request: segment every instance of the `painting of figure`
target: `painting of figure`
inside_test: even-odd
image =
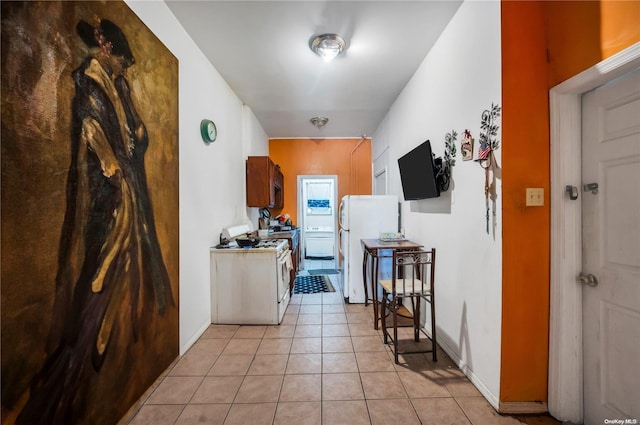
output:
[[[20,425],[57,424],[116,424],[178,355],[178,61],[123,2],[87,2],[2,2],[2,422]]]

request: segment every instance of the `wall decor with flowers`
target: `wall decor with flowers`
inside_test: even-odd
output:
[[[497,198],[496,183],[496,179],[500,177],[501,170],[499,165],[496,160],[494,153],[500,146],[499,141],[497,138],[499,130],[498,120],[501,113],[501,106],[492,103],[490,108],[483,111],[481,119],[478,154],[477,159],[480,165],[485,171],[485,207],[486,229],[487,234],[491,233],[490,229],[493,229],[494,235],[497,222],[496,217],[496,202]]]

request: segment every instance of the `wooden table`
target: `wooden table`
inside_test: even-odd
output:
[[[365,296],[365,305],[368,305],[368,300],[372,301],[374,313],[374,329],[378,330],[378,323],[380,316],[378,298],[378,287],[379,267],[380,259],[385,258],[391,259],[395,250],[408,250],[421,249],[423,245],[407,240],[393,241],[382,241],[379,239],[361,239],[361,243],[363,247],[363,280]],[[369,298],[368,287],[371,286],[371,298]]]

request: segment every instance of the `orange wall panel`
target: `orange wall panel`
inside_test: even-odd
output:
[[[502,86],[502,125],[503,259],[501,377],[500,402],[546,400],[548,366],[549,264],[549,119],[546,46],[543,10],[539,2],[502,2]],[[541,207],[525,207],[525,192],[527,187],[536,187],[545,189],[545,205]]]
[[[640,41],[640,1],[534,1],[530,2],[502,0],[502,55],[503,107],[502,126],[503,196],[503,291],[500,402],[547,401],[549,307],[550,221],[549,196],[550,178],[549,116],[548,95],[549,89],[618,52]],[[545,188],[545,207],[525,207],[524,196],[526,186]]]
[[[271,139],[269,143],[269,155],[274,162],[280,166],[284,176],[284,207],[281,211],[273,210],[272,216],[282,213],[289,213],[293,223],[297,225],[297,175],[337,175],[338,185],[338,199],[347,194],[372,194],[371,139],[300,139]]]
[[[549,75],[551,87],[567,79],[588,68],[599,61],[601,57],[600,44],[600,2],[596,1],[543,1],[542,4],[545,17],[549,63]]]
[[[640,0],[608,1],[551,1],[543,2],[547,31],[550,74],[549,87],[552,87],[628,47],[640,40]]]
[[[600,3],[601,7],[601,26],[600,30],[602,43],[601,47],[602,59],[607,58],[613,55],[635,43],[640,41],[640,1],[636,0],[631,1],[627,0],[623,1],[605,1]]]

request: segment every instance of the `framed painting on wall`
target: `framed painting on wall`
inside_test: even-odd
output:
[[[1,262],[2,424],[116,424],[179,354],[178,327],[179,262],[178,181],[178,61],[123,1],[2,2],[2,72],[1,231],[2,255]]]

